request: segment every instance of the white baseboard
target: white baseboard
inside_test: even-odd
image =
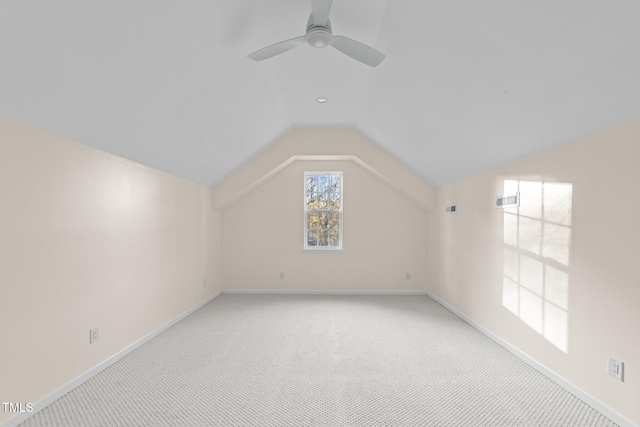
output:
[[[465,315],[445,301],[426,290],[425,294],[461,319],[498,344],[553,381],[602,414],[617,424],[622,427],[639,427],[625,417],[598,400],[583,390],[540,363],[506,341]]]
[[[168,329],[208,303],[220,295],[221,291],[217,293],[187,310],[181,314],[125,348],[92,368],[84,373],[33,404],[34,411],[19,413],[1,423],[0,427],[15,427],[69,392],[122,358]]]
[[[423,290],[292,290],[270,289],[223,289],[221,294],[239,294],[274,295],[427,295],[427,292]]]

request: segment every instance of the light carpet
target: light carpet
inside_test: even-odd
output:
[[[613,422],[486,337],[426,296],[222,295],[146,344],[106,369],[24,422],[23,426],[99,427],[227,426],[616,426]]]

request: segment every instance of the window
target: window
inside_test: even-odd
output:
[[[304,210],[305,216],[304,249],[317,250],[329,250],[342,249],[342,235],[343,193],[342,188],[343,176],[342,172],[305,172],[305,189]]]

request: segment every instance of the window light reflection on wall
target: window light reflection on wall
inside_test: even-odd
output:
[[[563,352],[568,353],[569,278],[568,269],[570,259],[572,204],[572,184],[568,183],[533,181],[504,180],[504,194],[520,192],[520,206],[503,209],[504,260],[502,304],[526,324]]]

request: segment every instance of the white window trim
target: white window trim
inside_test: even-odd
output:
[[[304,171],[303,190],[303,222],[304,226],[303,245],[303,251],[343,251],[343,229],[344,195],[343,187],[344,181],[344,175],[343,171]],[[339,242],[338,246],[308,246],[307,208],[306,199],[307,194],[306,189],[307,175],[329,175],[340,176],[340,209],[336,212],[340,212],[339,229]]]

